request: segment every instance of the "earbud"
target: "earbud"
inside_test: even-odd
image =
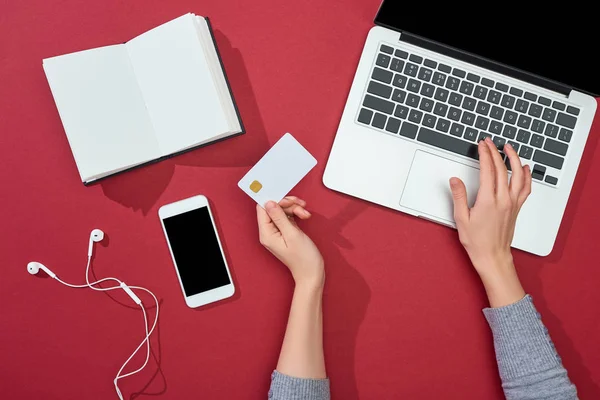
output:
[[[93,249],[93,243],[102,241],[104,237],[104,232],[99,229],[93,229],[90,235],[90,238],[88,250],[88,257],[92,257]]]
[[[38,262],[29,262],[27,266],[27,269],[30,274],[34,275],[38,273],[40,269],[47,273],[50,277],[55,278],[56,278],[56,274],[55,274],[45,266],[42,264]]]

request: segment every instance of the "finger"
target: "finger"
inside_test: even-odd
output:
[[[469,209],[467,201],[467,195],[466,188],[462,180],[458,178],[454,177],[450,179],[450,186],[451,188],[454,206],[454,217],[457,227],[467,222],[469,217]]]
[[[303,207],[306,207],[306,201],[295,196],[286,196],[282,201],[283,202],[285,201],[291,203],[289,204],[293,203],[297,204]],[[281,206],[281,201],[280,203]]]
[[[266,238],[278,232],[278,230],[265,210],[258,205],[256,206],[257,212],[257,218],[259,233],[261,239],[261,243]]]
[[[512,197],[515,199],[517,198],[523,187],[524,181],[523,168],[519,157],[514,148],[509,144],[504,145],[504,151],[508,158],[510,163],[512,174],[510,181],[509,188]]]
[[[532,188],[532,178],[530,166],[526,165],[523,169],[523,187],[518,197],[518,203],[519,209],[523,205],[531,192]]]
[[[310,212],[309,212],[301,206],[296,204],[293,205],[288,207],[282,207],[285,213],[289,216],[296,216],[301,219],[309,219],[311,216]]]
[[[490,152],[488,147],[484,141],[479,141],[478,147],[480,166],[480,186],[477,198],[478,200],[483,197],[493,197],[495,185],[495,172]]]
[[[276,203],[270,200],[266,205],[265,209],[268,215],[272,221],[284,237],[288,236],[295,232],[295,228],[283,209]]]
[[[508,173],[502,157],[500,154],[498,149],[494,143],[489,137],[485,141],[490,151],[495,171],[496,189],[496,193],[501,196],[504,196],[508,194]]]

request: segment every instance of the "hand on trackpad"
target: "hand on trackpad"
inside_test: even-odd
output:
[[[449,183],[449,178],[458,177],[464,182],[467,189],[468,206],[472,207],[476,198],[479,186],[479,169],[454,161],[419,150],[415,154],[409,175],[400,201],[400,205],[414,210],[427,217],[445,220],[454,226],[452,194]]]

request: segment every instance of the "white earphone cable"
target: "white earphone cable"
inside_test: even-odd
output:
[[[129,286],[128,289],[142,290],[151,295],[156,305],[156,312],[152,327],[148,330],[148,320],[146,311],[142,302],[139,305],[142,310],[144,318],[145,333],[145,337],[121,367],[118,372],[113,382],[119,399],[123,400],[123,396],[118,386],[118,380],[131,376],[143,370],[146,366],[149,360],[150,354],[150,338],[157,324],[159,312],[159,303],[155,295],[149,290],[145,288],[137,286]],[[92,282],[89,281],[89,272],[91,261],[91,256],[88,256],[86,268],[86,284],[78,285],[68,283],[62,280],[58,276],[54,276],[54,279],[66,286],[73,288],[89,288],[96,291],[108,291],[118,289],[123,289],[124,283],[116,278],[112,277],[105,278]],[[122,372],[127,365],[144,344],[146,342],[146,357],[143,365],[134,371],[121,375]],[[93,286],[108,281],[115,281],[119,286],[97,288]]]

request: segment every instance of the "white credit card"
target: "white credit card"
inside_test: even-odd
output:
[[[317,163],[316,159],[290,134],[286,133],[258,162],[239,182],[238,186],[262,207],[269,201],[279,202],[300,182]]]

